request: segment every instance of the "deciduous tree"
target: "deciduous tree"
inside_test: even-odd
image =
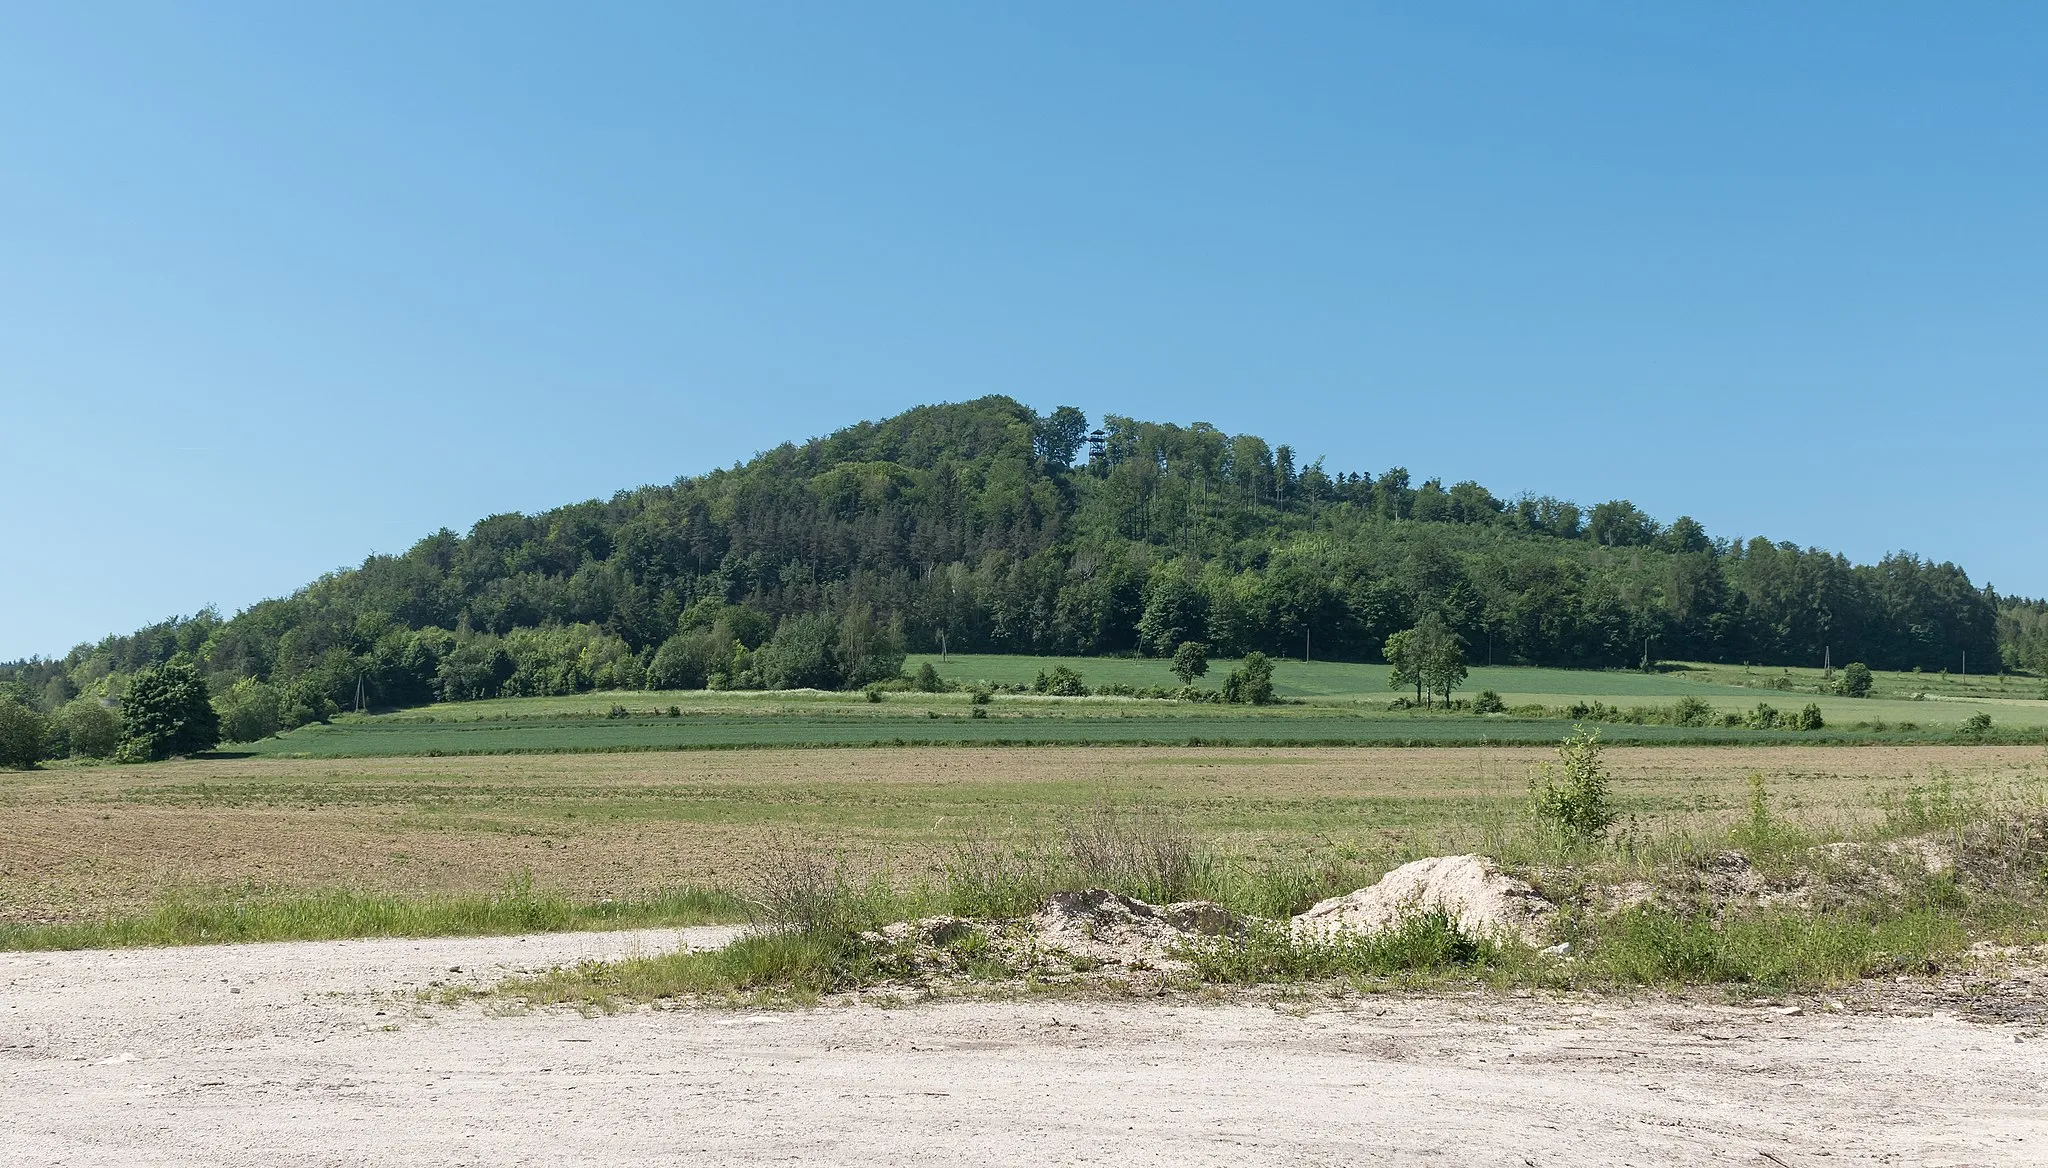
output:
[[[50,729],[48,721],[40,711],[10,695],[0,695],[0,767],[23,769],[35,767],[44,757]]]
[[[1208,646],[1202,642],[1186,641],[1175,648],[1171,670],[1180,680],[1184,687],[1192,685],[1195,680],[1208,672]]]
[[[205,681],[189,663],[175,662],[138,671],[122,700],[124,738],[119,755],[126,761],[150,761],[211,750],[220,740],[219,720],[209,698]]]

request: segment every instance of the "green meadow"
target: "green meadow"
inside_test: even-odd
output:
[[[966,692],[923,693],[895,689],[876,695],[803,691],[608,692],[442,704],[376,715],[347,716],[232,749],[260,756],[327,758],[835,746],[980,744],[1478,745],[1555,742],[1579,719],[1599,723],[1609,741],[1642,743],[1951,742],[1972,714],[1986,713],[2002,736],[2048,733],[2048,701],[1998,692],[1991,682],[1908,698],[1900,675],[1886,675],[1876,698],[1854,699],[1824,693],[1821,674],[1676,667],[1654,673],[1476,666],[1459,699],[1491,689],[1501,695],[1510,712],[1482,717],[1468,710],[1394,710],[1386,665],[1282,660],[1274,673],[1279,703],[1262,707],[1103,696],[1064,698],[1014,692],[1056,665],[1075,669],[1089,686],[1176,686],[1166,662],[1156,659],[955,655],[912,657],[908,673],[929,661],[952,686],[990,685],[998,690],[991,703],[977,707]],[[1744,713],[1762,702],[1787,713],[1815,703],[1827,722],[1819,731],[1629,724],[1610,712],[1665,707],[1686,696],[1704,701],[1720,713]],[[1236,662],[1219,659],[1201,685],[1217,686]],[[1573,717],[1573,707],[1598,704],[1611,713]]]

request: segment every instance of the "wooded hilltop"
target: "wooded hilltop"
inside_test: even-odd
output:
[[[1408,470],[1331,470],[1253,435],[1108,416],[1097,430],[1072,406],[1042,416],[1005,396],[925,407],[762,453],[744,464],[532,515],[492,515],[463,535],[442,529],[399,555],[378,555],[225,619],[210,610],[76,648],[63,658],[0,665],[0,685],[48,711],[82,695],[117,696],[136,670],[177,659],[193,663],[213,694],[265,701],[290,725],[364,702],[377,706],[613,688],[855,686],[900,670],[904,651],[1171,655],[1182,641],[1204,641],[1215,651],[1377,661],[1387,638],[1433,612],[1465,641],[1474,662],[1640,668],[1661,659],[1776,665],[1863,662],[1880,669],[2048,671],[2048,606],[1975,587],[1962,568],[1897,552],[1872,565],[1782,542],[1717,540],[1689,517],[1661,524],[1624,499],[1584,508],[1550,497],[1499,498],[1477,482],[1412,481]]]

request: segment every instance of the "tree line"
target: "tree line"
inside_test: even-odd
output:
[[[442,529],[400,555],[379,555],[225,619],[211,610],[79,647],[61,658],[0,665],[0,683],[46,715],[83,696],[117,699],[142,668],[189,661],[240,730],[316,720],[343,709],[608,688],[862,686],[910,651],[1166,655],[1193,640],[1220,654],[1381,661],[1391,636],[1428,623],[1463,641],[1473,662],[1631,668],[1663,659],[1800,665],[1853,660],[1888,669],[2048,670],[2048,605],[1999,597],[1956,566],[1897,552],[1872,565],[1766,538],[1717,539],[1687,516],[1664,525],[1624,499],[1588,507],[1540,495],[1502,498],[1475,482],[1414,481],[1407,469],[1333,471],[1253,435],[1109,416],[1096,428],[1073,406],[1042,416],[1006,397],[927,407],[768,451],[733,467],[529,515],[492,515],[461,535]]]

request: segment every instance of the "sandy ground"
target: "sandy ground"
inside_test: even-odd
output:
[[[414,989],[676,943],[717,944],[728,929],[504,938],[366,941],[0,956],[0,1160],[10,1164],[1074,1163],[1161,1164],[2040,1164],[2048,1161],[2048,1038],[2040,1029],[1933,1016],[1803,1013],[1692,1003],[1579,1003],[1478,996],[1357,998],[1311,1009],[1089,1001],[930,1004],[892,1009],[853,1004],[800,1012],[648,1011],[592,1019],[561,1010],[498,1016],[476,1007],[417,1007]]]

